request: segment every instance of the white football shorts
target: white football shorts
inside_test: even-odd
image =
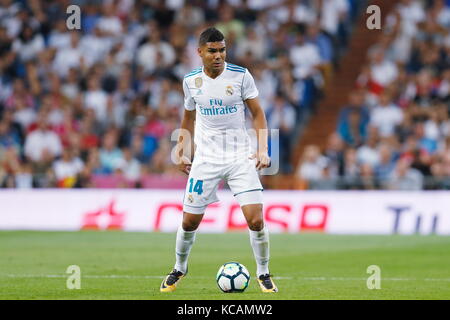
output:
[[[255,165],[255,160],[245,159],[231,163],[225,164],[216,164],[198,161],[194,158],[186,187],[183,203],[183,211],[188,213],[197,214],[203,214],[209,204],[219,201],[216,194],[219,184],[222,179],[226,181],[233,194],[241,207],[250,204],[258,204],[262,203],[262,193],[263,189]]]

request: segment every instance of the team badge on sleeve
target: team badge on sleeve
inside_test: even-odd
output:
[[[203,82],[201,77],[197,77],[195,80],[195,84],[196,88],[200,88],[202,86]]]
[[[225,90],[226,95],[230,96],[233,95],[233,89],[231,85],[230,85],[226,87],[226,92]]]

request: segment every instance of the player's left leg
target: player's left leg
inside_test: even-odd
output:
[[[262,210],[262,203],[256,203],[244,205],[241,208],[246,219],[249,229],[250,240],[257,266],[257,279],[261,289],[264,292],[277,292],[278,290],[274,282],[273,281],[269,271],[269,260],[270,256],[269,243],[269,234],[267,229],[264,224]],[[249,195],[249,199],[251,197],[255,198],[255,195]],[[262,191],[255,191],[260,193]]]
[[[269,236],[268,231],[264,224],[262,206],[262,187],[253,161],[245,160],[231,165],[226,175],[227,182],[235,197],[240,205],[249,227],[250,242],[253,250],[257,266],[257,279],[263,292],[277,292],[278,290],[271,278],[268,265],[269,263]]]

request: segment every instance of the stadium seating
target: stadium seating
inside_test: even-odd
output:
[[[170,154],[174,143],[169,136],[180,125],[183,100],[181,81],[184,75],[202,64],[196,53],[198,33],[208,26],[214,25],[224,32],[227,39],[227,61],[249,68],[254,76],[270,128],[280,128],[280,175],[295,176],[295,161],[291,161],[294,150],[312,115],[320,116],[317,106],[347,51],[356,21],[366,1],[342,0],[317,1],[313,0],[293,1],[174,1],[165,3],[132,1],[77,2],[83,14],[80,30],[68,30],[66,8],[59,1],[48,1],[45,6],[39,1],[9,1],[0,10],[0,150],[0,186],[12,188],[51,187],[71,188],[104,187],[150,188],[156,186],[179,187],[184,177],[174,169]],[[266,187],[280,187],[270,183],[268,176]],[[416,63],[409,68],[418,68]]]
[[[299,163],[297,167],[297,180],[290,184],[302,189],[378,189],[401,190],[448,189],[450,178],[449,119],[450,106],[449,73],[450,9],[448,1],[425,1],[404,0],[397,2],[378,1],[386,13],[382,29],[379,33],[367,29],[362,21],[358,26],[370,47],[360,50],[365,41],[360,41],[349,49],[353,55],[349,55],[353,68],[357,71],[358,52],[367,57],[355,77],[349,74],[351,67],[337,75],[336,86],[330,86],[331,93],[320,107],[318,114],[307,129],[296,154]],[[334,121],[335,126],[328,129],[318,126]],[[350,94],[348,100],[343,101],[345,91]],[[343,83],[350,81],[354,82],[345,88]],[[310,156],[311,150],[315,150],[314,156]]]

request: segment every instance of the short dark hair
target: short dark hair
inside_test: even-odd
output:
[[[204,45],[208,42],[219,42],[224,40],[225,38],[223,34],[217,29],[213,27],[210,27],[202,32],[199,39],[199,46],[203,46]]]

